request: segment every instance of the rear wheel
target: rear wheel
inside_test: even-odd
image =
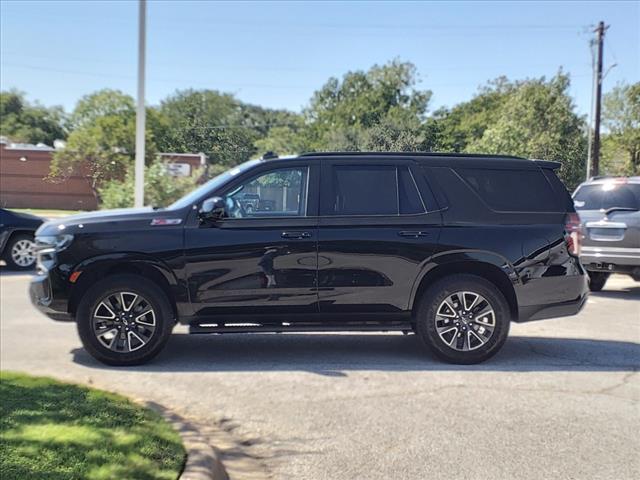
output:
[[[609,277],[609,273],[605,272],[588,272],[589,278],[589,287],[591,291],[596,292],[601,291]]]
[[[78,331],[84,347],[94,358],[109,365],[121,366],[142,364],[156,356],[166,344],[173,326],[173,313],[164,293],[158,286],[142,277],[134,275],[115,275],[98,282],[86,292],[79,305],[76,317]]]
[[[34,268],[36,262],[35,245],[33,236],[28,234],[14,234],[9,240],[4,250],[4,259],[7,264],[8,268],[15,270],[28,270]]]
[[[502,293],[492,284],[482,278],[472,275],[452,275],[438,281],[427,290],[416,311],[416,330],[423,342],[440,358],[450,363],[465,364],[479,363],[495,355],[503,345],[508,335],[511,317],[509,307]]]

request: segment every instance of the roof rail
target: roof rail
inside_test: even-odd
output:
[[[362,156],[366,155],[371,156],[402,156],[425,157],[430,157],[485,158],[496,158],[513,159],[528,160],[526,158],[510,155],[485,154],[467,153],[435,152],[364,152],[366,151],[360,152],[346,151],[344,152],[336,151],[330,152],[306,152],[299,155],[299,157],[317,157],[344,156]]]
[[[544,160],[534,159],[537,165],[541,167],[542,168],[546,168],[554,170],[561,168],[562,164],[560,163],[561,162]]]

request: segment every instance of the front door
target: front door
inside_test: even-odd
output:
[[[442,215],[422,195],[428,188],[420,170],[411,161],[380,158],[363,159],[327,160],[323,162],[318,244],[318,280],[320,309],[321,313],[402,313],[409,308],[411,290],[417,277],[431,257],[438,243]]]
[[[185,229],[186,264],[189,292],[195,315],[204,316],[227,314],[250,314],[313,313],[317,312],[317,185],[319,168],[302,163],[292,163],[285,166],[262,166],[240,178],[217,194],[225,199],[227,206],[226,217],[210,225],[191,225]]]

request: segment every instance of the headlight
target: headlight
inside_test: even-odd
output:
[[[36,240],[36,250],[53,249],[57,252],[61,251],[68,247],[74,239],[73,235],[69,234],[62,234],[64,235],[46,236],[37,236],[35,240]]]
[[[67,234],[62,235],[48,236],[36,236],[36,268],[40,273],[44,273],[52,269],[55,265],[57,261],[56,254],[69,246],[73,240],[73,235]]]

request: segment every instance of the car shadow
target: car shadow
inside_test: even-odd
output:
[[[637,283],[637,285],[620,288],[613,290],[605,289],[599,292],[591,292],[590,295],[593,298],[598,298],[613,299],[637,301],[640,300],[640,283]],[[640,311],[640,304],[637,309]]]
[[[13,277],[18,277],[31,276],[35,275],[35,269],[29,270],[13,270],[6,266],[3,262],[0,266],[0,276]]]
[[[162,353],[147,365],[126,368],[136,371],[155,372],[247,372],[302,371],[331,376],[346,376],[345,372],[358,370],[405,371],[503,371],[522,372],[555,371],[581,372],[595,371],[630,372],[640,370],[640,344],[620,341],[514,336],[509,338],[500,353],[486,362],[476,365],[451,365],[434,358],[423,346],[416,335],[324,334],[260,334],[191,335],[178,333],[173,335]],[[103,369],[118,368],[102,365],[80,348],[72,350],[73,361],[86,367]]]

